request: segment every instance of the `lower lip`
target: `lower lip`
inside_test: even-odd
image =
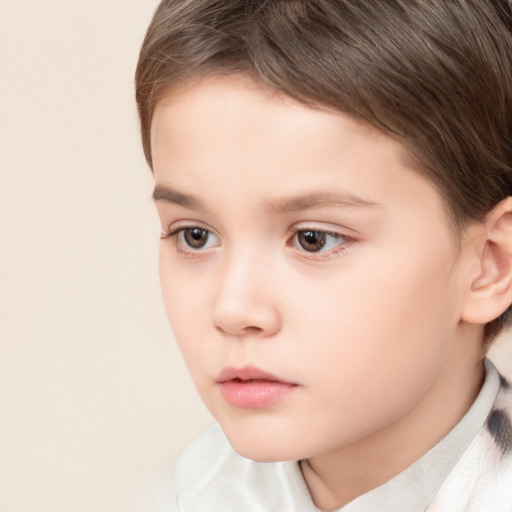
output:
[[[264,408],[276,402],[296,389],[297,385],[278,381],[258,380],[247,381],[233,380],[220,383],[220,390],[225,400],[230,404],[237,407],[246,408]]]

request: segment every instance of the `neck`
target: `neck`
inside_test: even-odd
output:
[[[357,497],[381,485],[401,472],[417,460],[434,446],[451,431],[467,412],[476,398],[483,383],[484,369],[480,346],[475,343],[473,351],[470,346],[459,346],[457,351],[449,358],[450,364],[445,365],[431,389],[410,409],[384,427],[335,451],[313,457],[301,463],[302,471],[315,505],[322,510],[332,510],[345,505]]]

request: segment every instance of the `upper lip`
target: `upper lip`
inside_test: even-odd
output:
[[[216,382],[221,383],[233,380],[240,380],[244,381],[255,380],[264,380],[268,381],[293,383],[286,381],[279,377],[251,365],[248,365],[241,368],[229,367],[224,368],[217,377]]]

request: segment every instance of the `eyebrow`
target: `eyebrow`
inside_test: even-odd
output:
[[[283,200],[274,200],[267,203],[267,210],[274,214],[284,214],[316,208],[382,208],[381,204],[376,202],[367,200],[350,193],[317,192],[314,193],[287,198]]]
[[[159,201],[182,206],[190,209],[205,210],[206,208],[205,204],[200,200],[190,195],[182,193],[162,185],[157,185],[153,192],[152,197],[155,202],[159,202]]]
[[[295,196],[288,198],[268,201],[265,205],[266,210],[272,214],[284,214],[316,208],[382,208],[381,204],[376,202],[370,201],[353,194],[347,193],[316,192],[308,194]],[[182,206],[190,209],[203,210],[207,209],[205,203],[199,199],[191,195],[183,193],[162,185],[157,185],[154,190],[152,196],[155,202],[165,202]]]

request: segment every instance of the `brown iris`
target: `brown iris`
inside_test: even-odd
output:
[[[189,228],[184,230],[183,235],[185,242],[192,248],[199,249],[205,246],[208,240],[209,232],[204,229],[196,227],[197,228]]]
[[[322,249],[325,245],[326,241],[326,234],[320,231],[308,230],[298,232],[297,236],[297,240],[300,246],[305,250],[309,252],[317,252]]]

